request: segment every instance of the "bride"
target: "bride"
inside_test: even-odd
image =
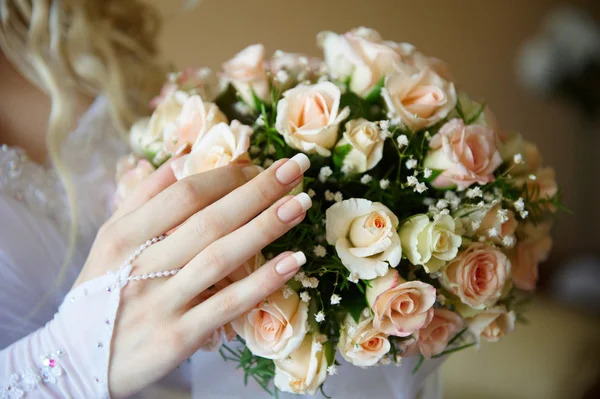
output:
[[[0,398],[45,397],[100,398],[134,396],[149,397],[148,389],[158,383],[203,398],[261,397],[267,395],[255,384],[243,385],[243,374],[217,354],[199,351],[217,330],[280,287],[307,261],[302,253],[284,252],[254,273],[230,285],[203,302],[204,293],[271,242],[300,222],[311,204],[308,195],[286,196],[310,165],[306,155],[280,161],[258,176],[243,165],[231,165],[176,182],[168,163],[144,181],[111,216],[116,160],[128,150],[122,136],[134,120],[145,112],[149,98],[157,91],[165,76],[154,52],[158,25],[157,15],[139,1],[0,0],[0,88],[0,383]],[[410,365],[354,371],[345,367],[324,388],[333,397],[415,398],[425,378],[438,364],[428,363],[413,377]],[[439,383],[433,390],[422,397],[438,397]]]

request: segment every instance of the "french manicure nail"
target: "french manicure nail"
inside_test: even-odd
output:
[[[300,193],[291,200],[285,203],[278,209],[277,214],[278,217],[282,222],[287,223],[292,221],[298,218],[312,206],[312,201],[310,197],[305,193]]]
[[[302,153],[298,153],[277,169],[275,176],[278,181],[282,184],[286,185],[291,183],[301,176],[310,166],[310,162],[307,156]]]
[[[297,271],[300,267],[306,263],[306,258],[303,252],[298,251],[280,261],[276,264],[275,268],[278,274],[285,276],[293,272]]]

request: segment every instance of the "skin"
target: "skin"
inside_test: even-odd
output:
[[[149,247],[134,263],[133,275],[183,268],[176,276],[129,283],[122,289],[121,304],[116,320],[109,367],[109,387],[112,398],[127,397],[165,376],[195,352],[212,332],[245,312],[286,283],[296,272],[299,267],[289,252],[282,253],[249,276],[228,286],[202,303],[197,299],[202,292],[227,276],[241,264],[302,221],[306,214],[300,203],[286,194],[299,184],[303,176],[301,167],[292,160],[287,166],[295,178],[290,184],[281,184],[275,173],[289,160],[281,160],[248,182],[240,165],[230,165],[177,181],[168,163],[143,181],[99,231],[88,258],[74,286],[115,270],[147,240],[170,231],[166,239]],[[0,142],[21,147],[36,161],[43,163],[47,155],[39,143],[45,143],[45,123],[39,122],[48,116],[49,103],[45,96],[19,76],[19,84],[11,83],[9,73],[16,79],[15,72],[2,56],[0,73],[4,99],[0,104]],[[295,219],[284,223],[276,213],[284,204],[295,211]],[[278,273],[275,267],[280,262],[294,263],[282,274]]]

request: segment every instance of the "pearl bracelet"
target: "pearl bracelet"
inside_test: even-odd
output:
[[[128,267],[133,267],[132,263],[140,256],[142,252],[152,245],[165,239],[166,237],[165,235],[161,235],[150,240],[148,240],[139,247],[129,258],[122,266],[121,269],[124,269]],[[162,271],[155,273],[154,272],[140,275],[132,276],[127,276],[127,281],[137,281],[157,278],[162,277],[168,277],[176,275],[182,268],[177,268],[172,270]]]

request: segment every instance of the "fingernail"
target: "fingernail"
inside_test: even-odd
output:
[[[277,212],[277,216],[282,222],[287,223],[292,221],[298,218],[312,206],[312,202],[309,196],[305,193],[300,193],[280,207]]]
[[[303,252],[299,251],[300,252],[296,252],[280,261],[276,264],[275,268],[278,274],[285,276],[293,272],[295,273],[300,267],[306,263],[306,258]]]
[[[253,166],[247,166],[242,168],[241,170],[245,177],[248,182],[260,174],[264,169],[256,165],[251,165]]]
[[[298,153],[277,169],[275,176],[278,181],[282,184],[286,185],[292,183],[306,171],[310,166],[310,162],[307,156],[302,153]]]

